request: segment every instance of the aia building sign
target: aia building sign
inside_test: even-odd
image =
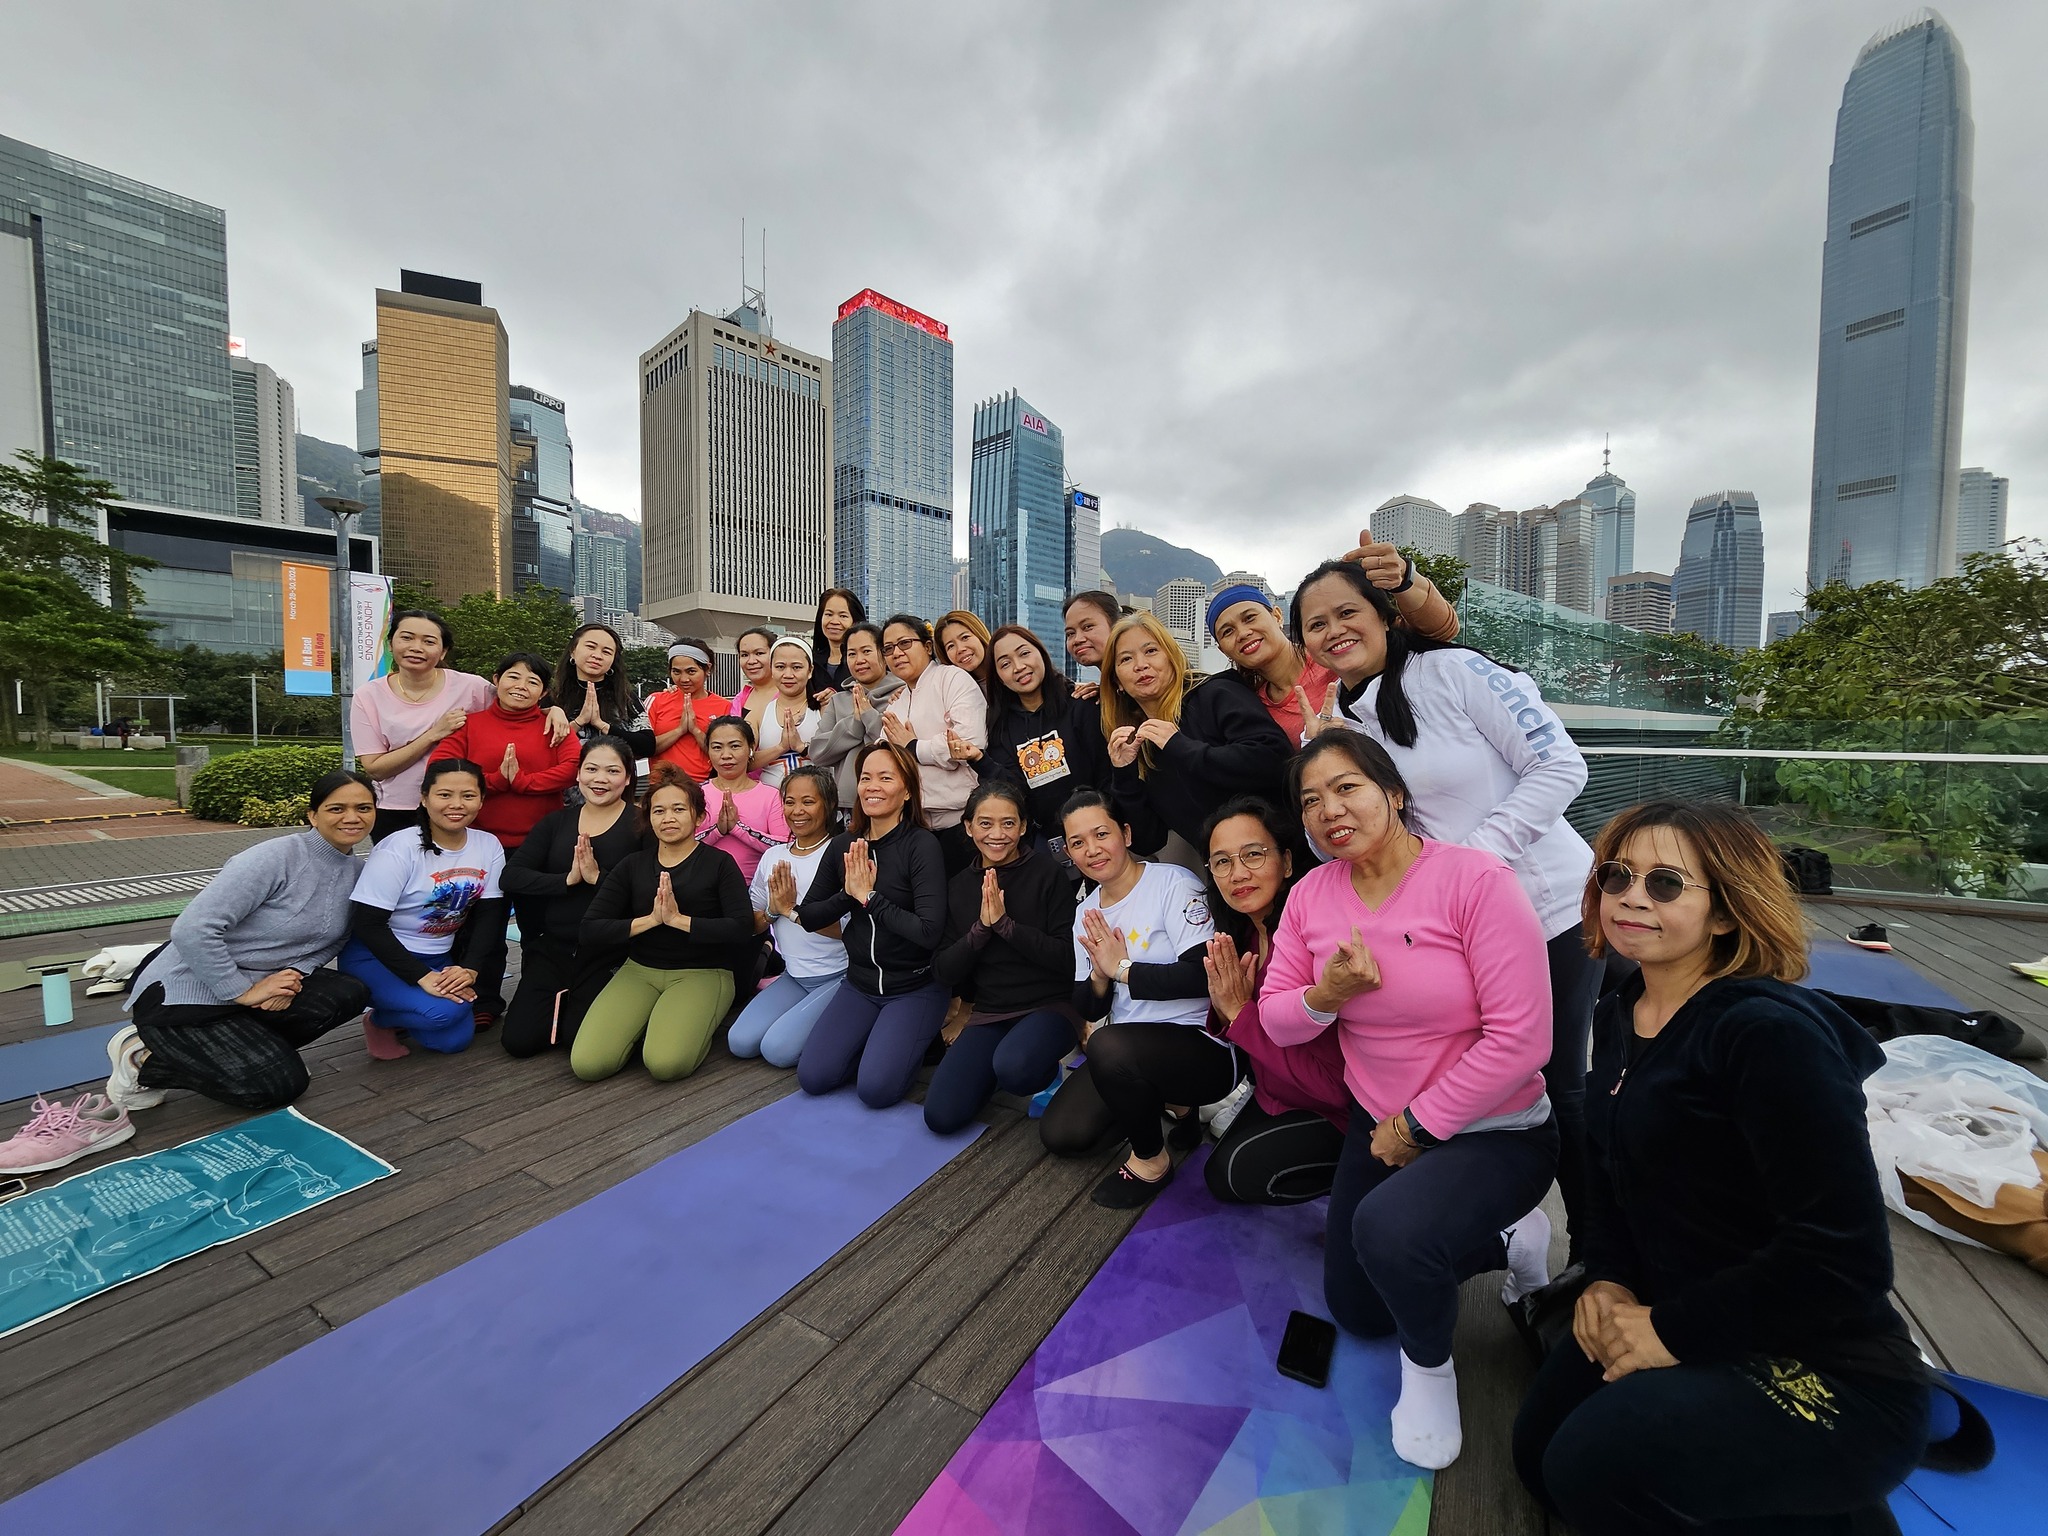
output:
[[[1036,432],[1041,435],[1049,435],[1048,428],[1044,419],[1029,412],[1020,412],[1020,420],[1023,427]]]

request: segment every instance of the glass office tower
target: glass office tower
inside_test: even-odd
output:
[[[951,607],[953,426],[953,348],[946,325],[868,288],[841,304],[833,330],[834,582],[858,592],[872,617],[905,611],[932,618]]]
[[[1750,491],[1724,490],[1697,499],[1689,511],[1681,545],[1681,555],[1670,581],[1673,632],[1692,635],[1738,651],[1758,648],[1763,609],[1763,540],[1758,502]]]
[[[235,514],[233,391],[229,366],[225,216],[222,210],[0,136],[0,223],[36,229],[41,258],[42,314],[52,453],[114,483],[125,499],[172,508]]]
[[[1007,623],[1023,624],[1048,640],[1063,633],[1062,611],[1071,565],[1072,524],[1065,488],[1064,440],[1060,430],[1014,391],[977,404],[974,417],[971,477],[969,557],[971,609],[992,628]]]
[[[1593,532],[1592,609],[1596,617],[1615,618],[1605,610],[1609,582],[1613,577],[1635,571],[1634,534],[1636,495],[1623,479],[1614,475],[1603,454],[1603,472],[1588,483],[1579,499],[1593,508]]]
[[[1856,58],[1838,114],[1824,247],[1820,345],[1808,563],[1808,584],[1893,580],[1918,588],[1954,570],[1972,224],[1973,135],[1968,72],[1955,36],[1939,15],[1925,9],[1870,39]]]
[[[573,450],[566,424],[565,403],[526,386],[512,386],[508,406],[513,494],[512,550],[514,591],[520,592],[543,586],[566,596],[575,596]]]

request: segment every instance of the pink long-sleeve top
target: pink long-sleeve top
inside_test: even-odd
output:
[[[1255,995],[1227,1026],[1226,1038],[1250,1057],[1255,1100],[1266,1113],[1276,1115],[1306,1109],[1324,1117],[1341,1130],[1349,1124],[1344,1055],[1337,1030],[1324,1030],[1299,1045],[1280,1046],[1267,1033],[1261,1023],[1260,1001]]]
[[[1310,872],[1291,892],[1275,934],[1259,998],[1261,1024],[1277,1045],[1299,1045],[1334,1027],[1340,1033],[1348,1090],[1377,1121],[1406,1106],[1426,1132],[1443,1139],[1470,1129],[1539,1123],[1546,1088],[1540,1070],[1550,1055],[1552,1017],[1545,941],[1535,911],[1506,863],[1484,850],[1425,840],[1418,856],[1377,912],[1353,891],[1348,864],[1333,861]],[[1304,994],[1355,926],[1379,967],[1382,985],[1345,1003],[1332,1027],[1306,1012]]]

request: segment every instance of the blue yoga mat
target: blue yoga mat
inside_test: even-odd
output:
[[[1838,938],[1816,937],[1810,943],[1811,972],[1804,983],[1812,988],[1885,1002],[1949,1009],[1960,1012],[1971,1012],[1970,1007],[1892,953],[1867,951]]]
[[[0,1103],[105,1079],[108,1073],[107,1042],[124,1025],[115,1024],[55,1033],[0,1047]]]
[[[391,1165],[287,1108],[161,1151],[105,1164],[0,1205],[0,1336],[25,1328],[107,1290],[220,1244],[245,1236],[393,1173]]]
[[[1889,1501],[1905,1536],[2011,1536],[2048,1525],[2048,1417],[2048,1400],[1967,1378],[1949,1378],[1983,1412],[1993,1430],[1998,1448],[1991,1464],[1980,1472],[1959,1475],[1916,1470]]]
[[[89,1529],[96,1532],[204,1536],[464,1536],[485,1531],[830,1258],[953,1158],[982,1128],[943,1138],[930,1134],[915,1103],[870,1111],[849,1091],[817,1099],[793,1094],[322,1338],[114,1448],[0,1506],[0,1533]]]

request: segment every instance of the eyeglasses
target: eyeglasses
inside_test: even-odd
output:
[[[914,638],[908,638],[885,643],[882,647],[883,654],[894,655],[908,650],[924,642]]]
[[[1642,880],[1646,894],[1651,900],[1661,904],[1678,900],[1686,888],[1710,890],[1709,886],[1686,879],[1680,871],[1666,867],[1656,867],[1640,875],[1623,861],[1605,861],[1594,870],[1594,879],[1599,889],[1605,894],[1619,897],[1630,891],[1638,878]]]
[[[1226,853],[1216,853],[1208,859],[1208,868],[1219,880],[1228,877],[1234,868],[1241,867],[1248,873],[1256,873],[1266,865],[1275,850],[1265,845],[1252,845],[1242,849],[1236,857]]]

